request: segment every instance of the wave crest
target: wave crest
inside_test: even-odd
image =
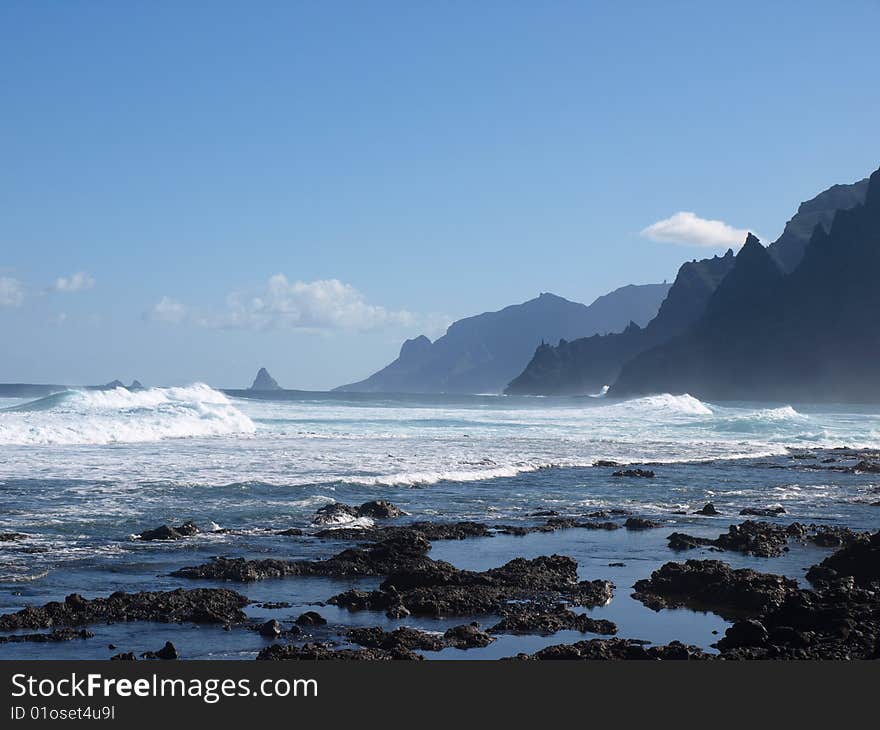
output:
[[[200,382],[186,387],[157,388],[135,391],[119,388],[108,390],[70,390],[55,394],[0,412],[0,444],[14,445],[59,444],[97,444],[147,442],[173,438],[202,437],[254,432],[256,428],[251,419],[236,408],[225,395]]]
[[[621,410],[678,415],[715,415],[708,405],[689,394],[676,395],[666,393],[657,395],[647,396],[618,403],[611,407]]]

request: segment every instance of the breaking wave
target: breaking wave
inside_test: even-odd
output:
[[[680,415],[709,416],[714,415],[713,409],[698,399],[688,394],[676,395],[665,393],[663,394],[643,397],[616,403],[609,407],[619,411],[636,412],[647,415]]]
[[[234,407],[226,396],[204,384],[198,383],[187,387],[160,388],[132,391],[122,388],[107,390],[68,390],[11,408],[0,411],[0,444],[11,445],[54,444],[102,444],[148,442],[166,439],[216,436],[254,432],[256,428],[250,418]]]

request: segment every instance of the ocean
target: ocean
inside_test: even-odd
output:
[[[409,514],[398,520],[476,520],[491,525],[533,524],[540,510],[576,516],[602,509],[617,509],[661,522],[662,528],[638,531],[564,530],[548,533],[435,542],[430,555],[463,568],[484,570],[515,558],[564,553],[578,560],[580,578],[613,580],[615,599],[587,613],[617,622],[620,636],[661,643],[677,639],[709,649],[729,623],[715,614],[680,609],[653,612],[630,597],[632,584],[667,561],[685,559],[670,550],[665,537],[674,530],[713,538],[741,519],[741,508],[782,506],[786,513],[766,519],[783,525],[794,521],[876,530],[880,521],[880,474],[853,473],[842,448],[865,451],[880,448],[880,407],[704,402],[688,395],[660,395],[621,401],[601,397],[423,396],[285,392],[249,397],[197,385],[142,390],[66,391],[36,400],[0,399],[0,532],[24,533],[25,539],[0,542],[0,614],[62,598],[75,591],[89,598],[114,592],[227,585],[253,599],[246,612],[256,623],[273,617],[284,623],[348,587],[373,588],[381,579],[285,578],[244,585],[171,578],[170,571],[218,556],[301,558],[329,556],[352,543],[311,537],[314,511],[334,501],[358,504],[371,499],[388,499]],[[59,643],[0,643],[0,658],[106,658],[115,651],[154,651],[171,639],[185,658],[252,658],[269,642],[255,632],[200,626],[132,623],[90,627],[96,637]],[[796,578],[830,551],[794,542],[782,558],[761,558],[725,552],[724,561]],[[497,658],[585,637],[573,631],[547,636],[502,636],[487,648],[427,653],[433,658]],[[331,631],[354,625],[413,626],[435,631],[464,622],[462,618],[391,620],[382,613],[349,611],[320,604]],[[194,520],[204,532],[177,542],[147,542],[135,538],[143,529]],[[654,470],[652,479],[613,477],[614,468],[593,466],[600,459]],[[691,513],[711,501],[721,514],[710,518]],[[303,528],[303,537],[279,536],[278,530]],[[685,557],[718,557],[698,549]],[[264,602],[285,602],[285,608],[261,607]]]

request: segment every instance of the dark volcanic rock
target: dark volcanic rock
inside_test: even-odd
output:
[[[624,527],[629,530],[641,530],[658,528],[662,526],[662,523],[645,518],[635,517],[630,517],[624,522]]]
[[[132,652],[126,652],[124,653],[119,653],[110,657],[110,661],[136,661],[136,655]]]
[[[260,635],[269,638],[275,638],[279,636],[283,633],[283,628],[279,621],[275,619],[270,619],[260,626],[259,631]]]
[[[139,533],[138,538],[145,541],[168,540],[179,540],[199,533],[201,531],[196,524],[190,520],[176,527],[165,525]]]
[[[9,542],[18,541],[22,540],[27,539],[28,536],[22,533],[12,532],[0,532],[0,542]]]
[[[174,577],[201,579],[228,580],[242,582],[249,582],[292,575],[301,575],[303,571],[302,566],[303,561],[296,562],[273,559],[249,560],[242,558],[234,558],[218,557],[213,559],[208,563],[197,566],[190,566],[179,569],[170,574]]]
[[[390,573],[378,591],[367,592],[351,590],[331,598],[330,603],[354,610],[384,610],[397,613],[400,609],[417,615],[476,615],[502,612],[511,601],[553,602],[567,601],[576,605],[592,606],[606,604],[613,594],[613,585],[607,581],[577,581],[577,564],[570,557],[554,555],[538,557],[532,560],[517,558],[500,567],[481,572],[464,571],[439,561],[433,561],[417,569]]]
[[[241,609],[248,603],[248,599],[231,589],[211,589],[178,590],[163,592],[115,593],[106,598],[85,599],[78,594],[68,595],[64,602],[50,602],[41,607],[28,607],[18,612],[0,616],[0,631],[28,628],[46,628],[56,626],[78,626],[96,623],[107,623],[127,621],[148,621],[168,623],[216,623],[227,624],[243,622],[246,616]]]
[[[318,525],[327,525],[343,523],[352,521],[359,516],[357,508],[343,503],[331,503],[318,509],[312,520],[313,524]]]
[[[745,619],[735,623],[726,630],[725,635],[717,644],[718,648],[723,650],[747,646],[761,646],[765,644],[769,636],[767,629],[761,622],[755,619]]]
[[[872,474],[876,474],[880,473],[880,463],[865,460],[861,460],[854,466],[847,469],[848,473],[859,474],[865,473]]]
[[[728,531],[713,539],[692,536],[682,533],[674,533],[669,536],[669,548],[676,550],[685,550],[701,546],[711,546],[723,550],[728,550],[761,557],[776,557],[786,551],[789,534],[785,528],[763,522],[746,521],[739,525],[731,525]]]
[[[275,534],[281,536],[301,536],[304,534],[302,529],[297,528],[291,528],[276,532]]]
[[[600,467],[615,468],[621,466],[618,462],[611,460],[598,460],[593,463],[593,467]]]
[[[520,603],[515,609],[511,609],[503,619],[489,629],[489,633],[498,634],[552,634],[562,630],[572,630],[589,633],[612,635],[617,633],[617,626],[611,621],[593,619],[586,614],[578,614],[561,605],[548,609]]]
[[[515,658],[533,660],[706,660],[714,658],[697,647],[685,645],[675,640],[667,645],[646,647],[642,641],[615,638],[613,639],[592,639],[568,645],[556,645],[547,647],[531,655],[522,654]]]
[[[428,651],[439,651],[445,648],[467,649],[484,647],[493,642],[494,638],[481,630],[477,624],[466,624],[450,628],[443,634],[426,632],[404,626],[387,633],[379,627],[359,628],[351,629],[346,634],[351,641],[362,646],[387,650],[412,649]]]
[[[701,509],[695,511],[694,514],[699,514],[705,516],[713,516],[721,514],[715,507],[713,503],[709,502],[704,505]]]
[[[639,468],[635,469],[629,469],[619,470],[613,473],[612,476],[619,477],[630,477],[651,478],[655,477],[654,471]]]
[[[318,613],[314,611],[307,611],[302,614],[296,619],[294,623],[300,626],[313,626],[326,625],[328,621]]]
[[[776,516],[780,514],[783,514],[787,511],[781,506],[775,506],[777,507],[765,508],[745,508],[738,513],[742,516]]]
[[[377,519],[388,519],[395,518],[405,515],[405,512],[390,502],[383,500],[373,500],[356,507],[342,503],[332,503],[318,509],[312,521],[316,525],[324,525],[343,524],[359,517],[367,517]]]
[[[374,518],[383,519],[396,518],[404,515],[405,512],[390,502],[383,500],[372,500],[364,503],[357,508],[358,515]]]
[[[838,576],[852,576],[856,585],[867,588],[872,582],[880,580],[880,530],[872,535],[862,537],[824,559],[818,566],[813,566],[807,574],[807,578],[813,582],[820,574],[818,568],[834,571]]]
[[[171,660],[179,659],[179,654],[176,648],[172,642],[166,641],[165,645],[157,651],[149,651],[142,653],[141,657],[148,659]]]
[[[75,639],[87,639],[93,637],[93,633],[85,629],[76,630],[71,628],[63,628],[61,629],[56,629],[48,633],[25,634],[21,635],[0,636],[0,644],[7,643],[33,642],[38,643],[58,642],[69,641]]]
[[[750,569],[735,570],[721,561],[709,560],[689,560],[685,563],[667,563],[652,573],[651,578],[636,581],[634,597],[653,610],[671,607],[682,606],[698,610],[711,610],[723,616],[754,616],[759,615],[782,603],[788,595],[797,590],[796,581],[775,575],[756,572]]]
[[[839,556],[839,565],[847,565],[857,572],[865,559],[874,564],[873,573],[861,574],[862,587],[854,576],[839,573],[831,567],[813,566],[807,575],[816,586],[815,590],[800,589],[787,592],[781,602],[772,604],[758,618],[758,622],[734,624],[717,645],[725,659],[880,659],[880,584],[872,577],[876,575],[876,556],[871,560],[865,551],[870,549],[870,541],[866,538],[842,549],[825,560],[829,561]]]
[[[265,648],[258,653],[257,660],[364,660],[368,661],[401,660],[420,660],[424,658],[409,649],[399,648],[390,650],[380,649],[365,649],[361,650],[337,649],[324,644],[310,643],[300,647],[290,645],[284,646],[275,644]]]

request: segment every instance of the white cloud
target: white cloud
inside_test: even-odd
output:
[[[24,299],[24,292],[21,283],[16,279],[9,277],[0,277],[0,307],[17,307],[21,305]]]
[[[680,211],[666,219],[661,220],[643,229],[639,234],[655,241],[682,245],[712,248],[731,247],[737,248],[743,244],[748,233],[747,229],[737,229],[721,220],[711,220],[700,218],[694,212]]]
[[[343,329],[364,331],[393,326],[412,327],[420,323],[421,318],[405,310],[393,311],[368,302],[363,294],[354,287],[337,279],[316,280],[311,282],[291,281],[282,273],[269,278],[265,285],[252,292],[233,292],[226,298],[226,306],[221,311],[205,313],[192,310],[174,299],[163,297],[147,314],[148,319],[177,323],[185,321],[204,327],[226,329],[248,329],[259,330],[280,329],[322,331]]]
[[[56,291],[61,292],[72,293],[92,289],[95,285],[95,279],[86,272],[81,271],[75,273],[68,277],[61,277],[57,278],[52,288]]]
[[[174,323],[178,323],[184,320],[188,313],[186,307],[176,300],[164,295],[146,314],[146,318],[156,321],[161,321]]]

